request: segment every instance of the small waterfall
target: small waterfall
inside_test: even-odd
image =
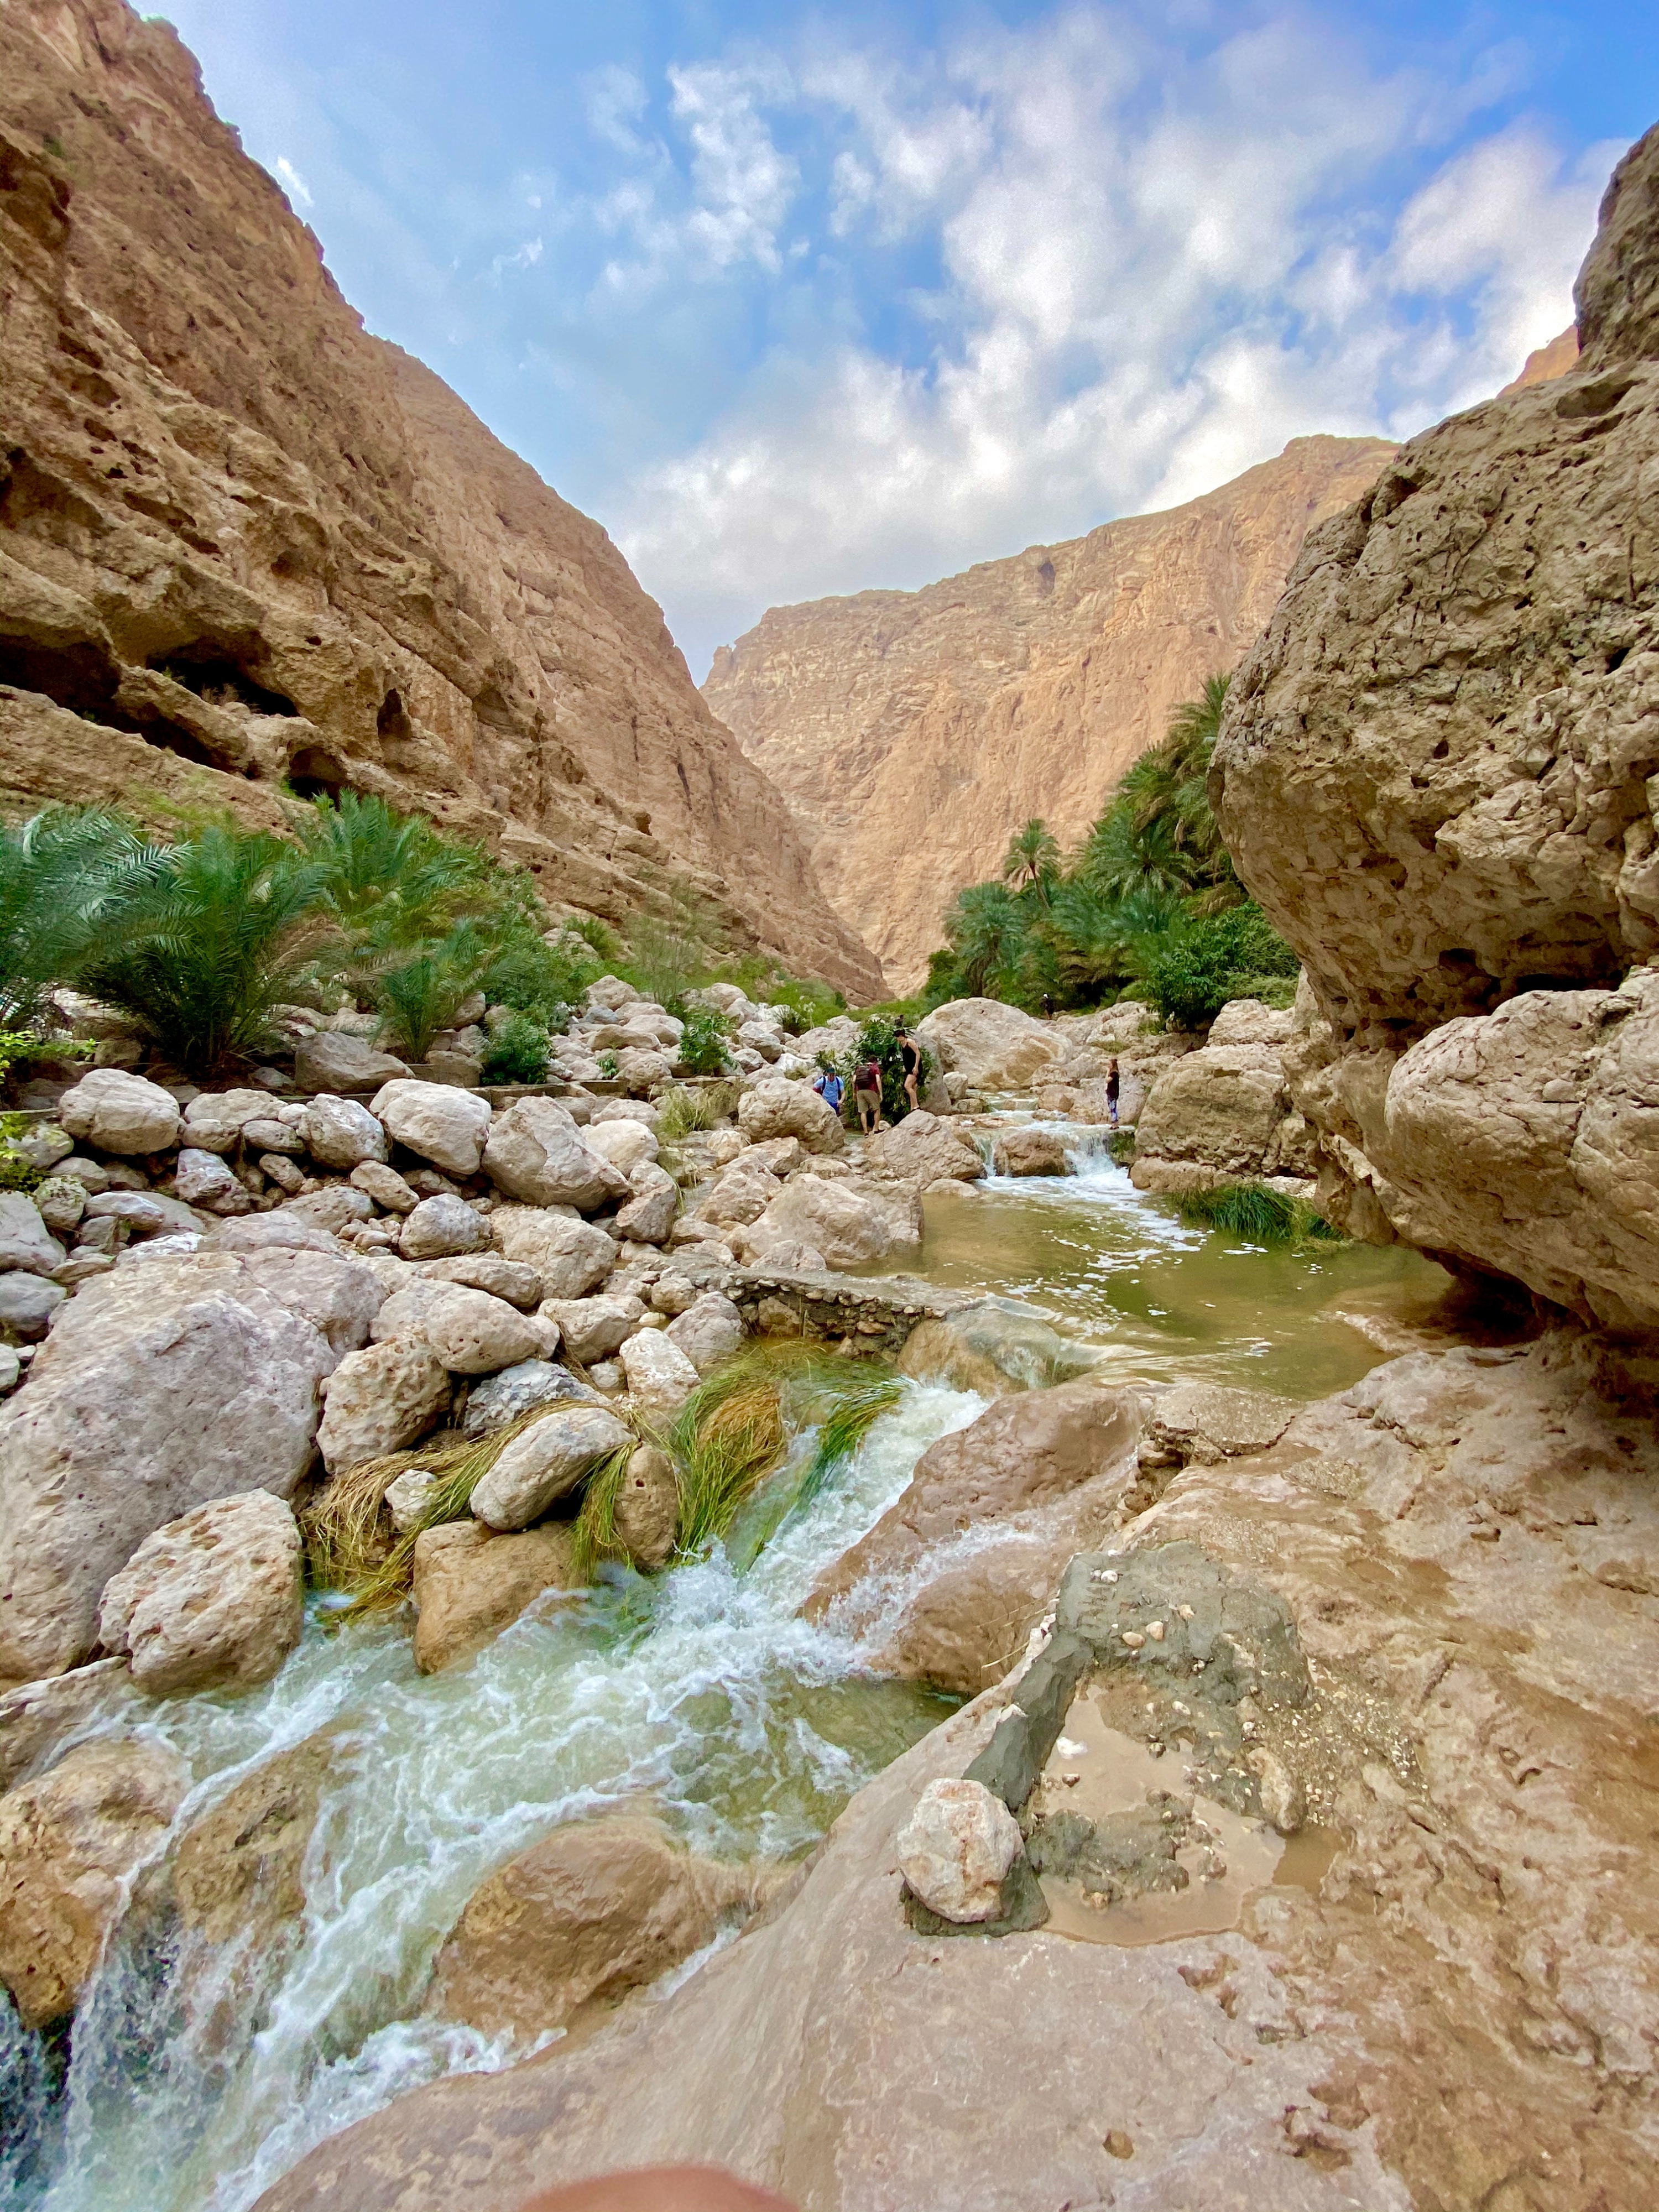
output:
[[[419,2011],[435,1949],[481,1879],[562,1821],[646,1798],[690,1844],[720,1855],[792,1855],[815,1842],[853,1791],[949,1709],[911,1686],[860,1679],[858,1649],[844,1634],[801,1620],[798,1609],[822,1570],[860,1537],[904,1487],[921,1450],[983,1409],[973,1394],[912,1384],[841,1475],[738,1576],[721,1553],[653,1582],[619,1573],[578,1613],[523,1618],[466,1668],[429,1678],[415,1673],[405,1633],[388,1624],[325,1633],[317,1618],[276,1681],[247,1698],[184,1697],[144,1707],[146,1723],[189,1759],[196,1784],[176,1826],[181,1830],[274,1756],[332,1730],[330,1778],[305,1865],[306,1911],[286,1949],[262,1957],[182,1946],[167,1917],[145,1910],[143,1881],[76,2021],[66,2080],[43,2039],[23,2033],[9,2005],[0,2019],[4,2212],[240,2212],[316,2142],[419,2084],[450,2071],[494,2069],[521,2053]]]

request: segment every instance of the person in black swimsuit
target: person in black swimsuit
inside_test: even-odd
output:
[[[919,1107],[918,1084],[921,1065],[921,1048],[909,1035],[904,1024],[901,1021],[895,1025],[895,1038],[903,1069],[903,1087],[912,1110]]]
[[[1110,1061],[1106,1081],[1106,1096],[1111,1127],[1116,1127],[1119,1124],[1119,1103],[1121,1090],[1121,1081],[1118,1060],[1115,1056]]]

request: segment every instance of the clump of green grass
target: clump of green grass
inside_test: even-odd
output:
[[[635,1444],[632,1442],[617,1448],[599,1462],[590,1474],[574,1530],[574,1565],[580,1578],[591,1581],[597,1565],[605,1559],[624,1563],[629,1556],[616,1528],[616,1509]]]
[[[1183,1195],[1176,1200],[1180,1219],[1189,1227],[1217,1229],[1261,1246],[1283,1247],[1316,1242],[1342,1241],[1340,1235],[1306,1200],[1287,1196],[1259,1182],[1240,1182]]]
[[[1137,1142],[1136,1133],[1133,1127],[1119,1127],[1113,1130],[1109,1141],[1109,1156],[1115,1164],[1126,1165],[1131,1163],[1135,1156]]]
[[[735,1085],[716,1084],[696,1090],[680,1085],[670,1090],[659,1103],[656,1127],[659,1138],[672,1143],[696,1131],[709,1131],[727,1117],[735,1107],[738,1090]]]

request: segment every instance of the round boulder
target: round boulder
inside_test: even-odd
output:
[[[941,1778],[928,1784],[896,1842],[900,1868],[912,1892],[939,1917],[963,1925],[989,1921],[1000,1917],[1003,1881],[1023,1849],[1022,1832],[1006,1803],[981,1784],[964,1778]]]
[[[148,1155],[161,1151],[177,1142],[182,1117],[179,1103],[167,1091],[134,1073],[113,1068],[94,1068],[63,1097],[58,1112],[63,1127],[69,1136],[120,1155]]]

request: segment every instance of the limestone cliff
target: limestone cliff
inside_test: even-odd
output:
[[[118,0],[14,0],[0,15],[0,794],[12,811],[50,798],[119,799],[154,816],[168,803],[230,806],[245,819],[277,823],[280,780],[302,791],[348,785],[420,808],[530,866],[550,905],[623,919],[678,872],[696,880],[738,942],[776,949],[793,967],[874,994],[882,980],[867,951],[827,908],[780,797],[702,702],[660,616],[602,529],[558,498],[428,370],[366,332],[324,268],[318,242],[206,102],[194,63],[167,24],[143,21]]]
[[[875,591],[769,611],[755,629],[716,655],[703,695],[783,793],[811,844],[820,881],[840,915],[863,933],[900,988],[914,988],[941,934],[941,915],[957,889],[996,871],[1011,831],[1037,812],[1066,841],[1081,834],[1123,768],[1163,733],[1170,711],[1213,672],[1231,669],[1263,627],[1308,529],[1370,488],[1394,449],[1376,440],[1316,436],[1294,440],[1281,456],[1171,512],[1109,523],[1080,538],[987,563],[917,592]]]
[[[1584,1316],[1615,1326],[1659,1326],[1659,127],[1615,172],[1576,293],[1583,352],[1565,376],[1512,389],[1404,446],[1372,493],[1310,537],[1268,630],[1234,684],[1212,789],[1240,871],[1308,966],[1292,1089],[1320,1135],[1322,1199],[1359,1234],[1403,1238],[1510,1275]]]

